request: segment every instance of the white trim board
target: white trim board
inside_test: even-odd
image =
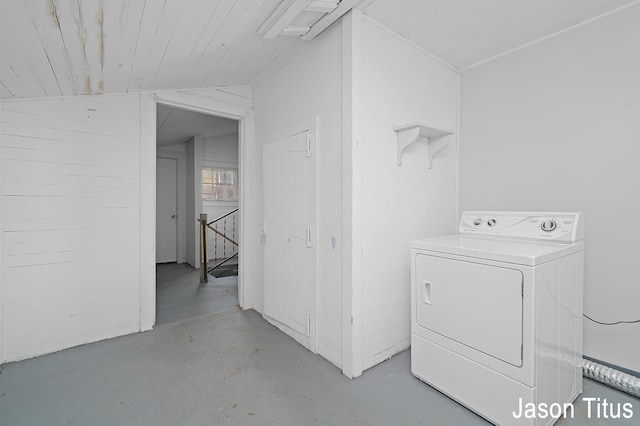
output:
[[[362,373],[362,243],[362,151],[361,147],[362,133],[362,51],[363,15],[359,10],[354,9],[343,18],[343,176],[343,233],[342,240],[346,242],[343,254],[343,310],[342,327],[343,331],[342,354],[342,371],[348,378],[359,377]]]
[[[140,94],[140,101],[140,225],[140,314],[139,323],[140,331],[150,330],[155,323],[155,315],[156,297],[155,284],[156,279],[155,270],[155,237],[156,215],[156,104],[152,96],[148,94]]]
[[[4,360],[3,346],[5,333],[4,330],[4,314],[3,303],[4,299],[3,295],[4,281],[4,261],[3,263],[4,255],[3,251],[4,245],[4,221],[3,198],[4,196],[2,192],[3,185],[2,172],[0,168],[0,367]],[[0,153],[2,152],[1,148],[3,135],[3,111],[4,103],[0,101]],[[0,162],[2,159],[0,154],[0,156]]]

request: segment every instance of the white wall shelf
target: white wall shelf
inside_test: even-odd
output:
[[[397,163],[399,167],[402,163],[402,153],[406,147],[415,142],[420,141],[427,141],[427,168],[431,169],[433,156],[448,145],[449,140],[449,136],[453,134],[453,131],[429,126],[419,123],[410,123],[405,125],[394,127],[394,131],[397,132]]]

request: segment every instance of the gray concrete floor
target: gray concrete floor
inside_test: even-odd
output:
[[[218,278],[209,275],[209,282],[201,284],[199,278],[199,271],[186,264],[167,263],[169,264],[157,264],[156,269],[156,325],[163,325],[182,320],[220,312],[238,309],[237,289],[238,285],[238,276],[233,276]]]
[[[487,425],[486,421],[412,376],[410,372],[410,353],[406,351],[365,372],[360,378],[349,380],[333,365],[308,351],[268,323],[257,312],[234,309],[160,326],[151,331],[103,341],[28,360],[5,365],[0,375],[0,426],[67,425],[336,425]],[[575,418],[560,420],[561,425],[637,425],[640,418],[640,400],[585,379],[585,391],[576,404]],[[631,403],[634,411],[633,419],[608,419],[588,418],[583,397],[597,397],[615,403]],[[483,393],[482,384],[470,384]]]

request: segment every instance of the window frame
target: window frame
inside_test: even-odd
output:
[[[239,175],[238,170],[238,165],[233,163],[215,163],[210,162],[202,165],[201,174],[201,186],[200,195],[203,202],[224,203],[230,203],[237,204],[239,201],[239,196],[238,191],[239,187],[238,178]],[[214,174],[215,169],[226,172],[231,171],[235,179],[235,183],[215,183]],[[205,197],[204,185],[212,185],[212,196],[215,192],[215,187],[219,186],[223,187],[222,190],[225,195],[225,198],[211,198]],[[229,186],[235,186],[235,198],[227,198],[226,194]],[[205,176],[204,178],[205,169],[210,169],[212,178],[210,182],[205,182]]]

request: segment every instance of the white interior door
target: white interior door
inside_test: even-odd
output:
[[[308,142],[309,132],[303,132],[267,143],[264,147],[263,163],[265,237],[264,246],[265,316],[277,323],[282,329],[311,350],[315,350],[314,345],[315,339],[313,328],[315,313],[316,272],[315,225],[315,161]]]
[[[156,263],[177,262],[177,160],[173,159],[157,158],[156,203]]]

